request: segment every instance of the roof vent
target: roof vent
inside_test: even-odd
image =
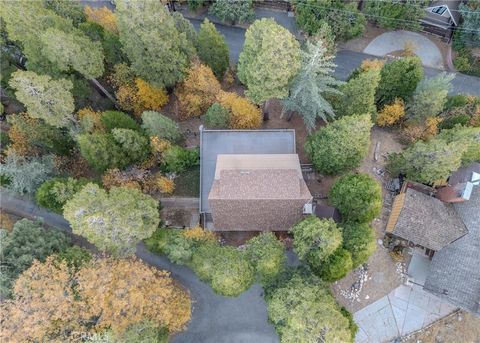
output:
[[[243,175],[248,175],[251,173],[248,171],[240,171],[240,174]]]

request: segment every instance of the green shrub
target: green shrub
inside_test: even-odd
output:
[[[150,153],[150,144],[148,139],[140,133],[136,131],[129,129],[116,128],[111,131],[114,140],[118,144],[122,151],[124,155],[125,163],[128,164],[135,162],[139,162],[143,161],[147,158]]]
[[[420,21],[426,14],[424,7],[429,3],[423,0],[418,0],[402,2],[369,0],[365,2],[365,12],[368,18],[372,20],[377,26],[384,27],[391,29],[399,29],[420,31],[422,28]]]
[[[209,13],[219,18],[222,22],[230,24],[243,23],[247,23],[253,21],[255,17],[255,13],[253,9],[252,0],[233,1],[229,0],[217,0],[210,6]]]
[[[353,269],[357,267],[361,264],[366,262],[376,249],[376,240],[373,228],[367,223],[356,223],[350,222],[342,224],[343,247],[350,252],[353,265]]]
[[[137,131],[140,131],[140,127],[134,119],[127,114],[122,112],[116,111],[107,111],[102,113],[101,118],[101,122],[107,131],[107,132],[111,132],[113,129],[118,128],[129,129]]]
[[[469,103],[468,96],[458,94],[460,95],[457,95],[447,96],[447,100],[444,106],[444,111],[449,110],[456,107],[462,107],[468,104]]]
[[[122,334],[121,334],[116,342],[127,343],[132,343],[136,342],[141,343],[167,343],[169,336],[169,332],[168,328],[164,327],[159,327],[156,323],[145,320],[143,321],[132,325]],[[107,343],[107,342],[101,341]]]
[[[66,262],[68,267],[76,271],[77,271],[85,264],[89,262],[93,258],[89,251],[85,249],[78,246],[72,246],[62,251],[57,255],[58,259]]]
[[[378,182],[369,175],[364,173],[357,174],[349,174],[339,178],[331,188],[329,196],[329,202],[334,206],[338,208],[344,220],[359,222],[369,222],[379,215],[382,208],[382,197],[381,188]]]
[[[205,121],[205,125],[210,129],[223,129],[228,128],[230,117],[229,111],[224,107],[217,103],[214,103],[208,110],[205,115],[204,119]]]
[[[359,329],[358,325],[354,321],[352,313],[349,312],[346,308],[342,307],[340,310],[342,314],[349,322],[349,327],[351,334],[351,340],[354,341],[355,339],[356,333],[357,333]]]
[[[177,142],[181,139],[182,135],[179,128],[177,123],[174,121],[158,112],[152,111],[146,111],[142,113],[142,127],[147,133],[151,137],[155,136],[164,139],[168,140],[172,142]]]
[[[129,161],[125,160],[125,155],[120,146],[116,143],[111,134],[97,133],[91,134],[83,134],[77,135],[77,140],[81,154],[88,163],[91,166],[96,170],[102,172],[112,168],[119,168],[121,169],[127,166]]]
[[[173,146],[163,153],[162,160],[162,169],[167,172],[173,172],[178,173],[182,172],[199,165],[199,151],[197,148],[193,149],[186,149],[179,146]]]
[[[207,244],[198,247],[193,253],[191,263],[188,265],[194,270],[197,275],[202,281],[209,282],[211,281],[216,267],[216,258],[221,252],[221,247],[211,244]]]
[[[439,128],[442,129],[451,129],[455,127],[456,125],[467,126],[470,120],[470,116],[465,114],[461,115],[451,116],[446,118],[440,123]]]
[[[11,297],[11,286],[14,280],[25,270],[29,268],[35,259],[43,262],[49,255],[61,252],[68,248],[70,241],[64,234],[54,229],[45,229],[40,221],[31,221],[27,219],[22,219],[14,224],[13,230],[10,232],[0,229],[1,243],[2,247],[0,254],[2,264],[2,268],[0,280],[0,297]]]
[[[56,178],[45,181],[37,190],[35,195],[35,199],[38,205],[58,213],[63,213],[63,207],[67,201],[71,199],[76,192],[80,190],[83,186],[90,181],[85,179],[78,180],[70,177],[68,178]]]
[[[217,293],[227,296],[238,296],[252,285],[255,280],[255,273],[245,253],[232,247],[224,246],[215,258],[215,263],[211,281],[211,288]]]
[[[156,230],[152,236],[145,240],[146,246],[152,251],[164,254],[173,262],[179,264],[186,264],[191,260],[192,254],[193,242],[184,237],[182,233],[184,230],[176,229],[161,228]]]
[[[248,241],[247,253],[248,257],[255,269],[260,282],[263,284],[268,284],[277,278],[278,276],[283,270],[286,259],[284,251],[285,249],[284,245],[277,239],[273,233],[269,232],[264,232],[253,238]]]
[[[309,137],[305,145],[305,149],[312,161],[315,168],[322,173],[331,175],[346,172],[359,166],[368,153],[370,142],[370,131],[372,124],[369,114],[358,116],[347,116],[337,120],[320,129]]]
[[[318,276],[323,280],[329,282],[333,282],[338,280],[342,278],[348,274],[353,268],[352,260],[350,252],[345,249],[340,247],[323,262],[320,269],[316,271]]]
[[[211,68],[218,80],[222,80],[229,65],[229,51],[224,36],[220,34],[212,23],[205,19],[201,25],[198,37],[198,44],[197,49],[200,60]]]

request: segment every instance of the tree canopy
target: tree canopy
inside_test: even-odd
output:
[[[198,36],[198,55],[201,61],[210,67],[214,73],[218,80],[222,80],[225,73],[229,65],[229,51],[224,36],[220,34],[212,23],[206,19],[202,22]]]
[[[253,9],[253,0],[234,1],[236,0],[217,0],[209,7],[209,13],[214,15],[218,17],[222,22],[230,24],[243,23],[251,22],[255,17],[255,13]]]
[[[382,197],[381,188],[378,182],[369,175],[365,173],[359,173],[357,174],[347,174],[338,179],[331,188],[329,196],[329,202],[339,210],[344,220],[359,222],[369,222],[379,215],[382,207]]]
[[[42,119],[49,124],[57,127],[61,127],[69,125],[75,108],[74,101],[71,91],[73,89],[73,85],[71,81],[64,79],[55,80],[46,75],[39,75],[30,71],[23,71],[19,70],[12,74],[10,82],[10,86],[16,90],[15,95],[17,99],[25,105],[30,116]]]
[[[327,120],[335,117],[334,111],[332,107],[325,97],[329,95],[335,95],[339,96],[342,94],[334,87],[343,84],[331,76],[336,66],[332,61],[335,55],[328,54],[326,49],[322,40],[318,40],[313,43],[308,40],[305,44],[305,49],[301,52],[302,60],[302,65],[297,75],[293,80],[290,89],[290,94],[283,102],[283,111],[297,111],[303,118],[306,127],[309,132],[315,129],[317,117],[327,122]]]
[[[132,68],[141,78],[158,87],[172,87],[179,81],[183,79],[185,73],[190,63],[190,57],[195,53],[195,49],[187,37],[186,33],[181,33],[176,29],[175,21],[160,1],[150,1],[142,0],[134,1],[118,0],[116,4],[116,14],[118,22],[119,35],[124,51],[131,63]]]
[[[296,75],[300,66],[300,47],[294,36],[286,29],[278,24],[272,19],[266,19],[265,18],[256,21],[247,29],[243,49],[239,57],[238,68],[238,76],[241,82],[248,88],[244,94],[255,103],[259,104],[271,98],[284,99],[288,94],[288,87],[290,82]]]
[[[305,145],[305,149],[312,161],[315,168],[322,173],[329,174],[336,174],[348,171],[359,166],[361,162],[367,155],[370,144],[370,131],[372,124],[369,114],[342,117],[326,126],[321,128],[309,137]]]
[[[108,193],[95,184],[87,184],[64,205],[64,216],[70,223],[74,233],[83,236],[92,243],[96,245],[99,250],[107,251],[115,255],[126,255],[134,253],[138,241],[150,237],[159,224],[158,202],[149,196],[136,189],[117,187],[112,187]]]

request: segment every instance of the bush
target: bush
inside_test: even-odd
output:
[[[182,135],[179,128],[177,123],[174,121],[158,112],[152,111],[147,111],[142,113],[142,127],[147,133],[151,138],[155,136],[162,139],[165,139],[172,142],[177,142],[181,139]]]
[[[372,125],[369,114],[358,116],[346,116],[320,129],[309,137],[305,145],[305,150],[309,156],[315,168],[322,173],[331,175],[345,172],[350,170],[359,166],[361,162],[367,155],[370,143],[370,129]]]
[[[44,182],[37,190],[35,195],[36,203],[40,206],[61,214],[63,211],[63,207],[67,201],[71,199],[75,193],[79,191],[83,186],[89,182],[87,179],[78,180],[70,177],[68,178],[55,178]]]
[[[342,245],[342,240],[341,231],[333,220],[322,220],[317,217],[312,215],[307,217],[294,226],[291,231],[294,238],[294,249],[300,260],[305,262],[314,270],[319,270],[326,259],[336,251]]]
[[[251,0],[234,1],[230,0],[217,0],[210,6],[209,13],[218,17],[222,22],[234,25],[234,24],[239,23],[248,23],[254,20],[255,16],[255,13],[253,9],[253,1]]]
[[[320,269],[316,271],[318,276],[323,280],[329,282],[333,282],[343,278],[350,272],[353,268],[352,260],[350,252],[345,249],[340,247],[322,263]]]
[[[135,131],[128,129],[118,128],[112,129],[112,135],[114,140],[120,147],[124,155],[124,163],[128,165],[129,164],[135,162],[139,162],[143,161],[147,158],[150,153],[150,148],[149,139],[141,134]]]
[[[407,101],[416,89],[417,85],[423,78],[424,74],[422,65],[419,57],[407,57],[399,60],[396,60],[384,66],[381,72],[381,77],[379,85],[377,89],[376,98],[377,104],[382,105],[392,103],[397,98]]]
[[[457,107],[462,107],[468,104],[469,102],[469,96],[463,95],[450,95],[452,96],[447,96],[447,100],[444,106],[444,110],[446,111]]]
[[[339,178],[331,188],[329,196],[329,202],[339,210],[344,220],[359,222],[369,222],[379,215],[382,208],[382,197],[381,188],[378,182],[369,175],[364,173],[357,174],[349,174]]]
[[[130,343],[130,342],[147,343],[168,343],[169,335],[169,331],[167,327],[160,326],[160,328],[156,323],[145,320],[143,321],[132,325],[118,338],[117,342]],[[111,341],[100,341],[106,343]]]
[[[0,281],[0,297],[11,297],[11,286],[13,281],[25,270],[29,268],[35,259],[43,262],[49,255],[63,251],[69,246],[69,239],[62,233],[53,229],[45,229],[40,221],[31,221],[26,218],[16,222],[11,232],[0,230],[2,246],[1,252],[2,270]]]
[[[237,296],[250,287],[255,280],[255,273],[249,261],[244,252],[238,250],[232,247],[224,246],[215,257],[215,263],[213,267],[213,272],[211,278],[211,288],[217,293],[227,296]]]
[[[404,103],[402,99],[396,98],[393,103],[384,106],[382,110],[378,113],[377,120],[377,124],[382,127],[384,126],[388,126],[392,125],[396,123],[405,116],[405,108]]]
[[[155,231],[151,237],[145,240],[146,246],[152,251],[164,254],[173,262],[179,264],[186,264],[191,260],[192,254],[193,242],[187,238],[182,234],[182,230],[164,228],[160,228]]]
[[[229,124],[230,129],[258,129],[261,125],[262,121],[261,110],[247,99],[239,96],[235,93],[221,91],[218,95],[217,100],[222,106],[229,110],[230,115]]]
[[[206,282],[210,282],[214,273],[216,267],[216,259],[220,252],[222,248],[213,244],[206,244],[198,247],[193,253],[191,263],[189,263],[190,266],[201,280]]]
[[[218,103],[214,103],[207,111],[204,118],[205,124],[207,128],[214,129],[223,129],[228,128],[229,123],[230,119],[230,115],[227,109]]]
[[[405,2],[400,2],[378,1],[371,0],[365,2],[365,12],[368,18],[374,22],[377,26],[384,27],[391,29],[399,29],[420,31],[422,28],[419,21],[425,16],[425,11],[422,6],[427,5],[425,1],[421,0],[417,1],[417,0]]]
[[[107,111],[102,113],[101,118],[101,122],[105,128],[107,132],[111,132],[112,130],[116,128],[129,129],[137,131],[140,131],[140,127],[135,120],[125,113],[116,111]]]
[[[440,129],[452,129],[457,125],[464,126],[468,126],[470,119],[471,119],[469,115],[463,114],[465,115],[459,115],[448,117],[442,121],[439,125]]]
[[[278,276],[283,270],[286,259],[284,252],[285,248],[283,244],[277,239],[273,233],[269,232],[264,232],[253,238],[248,241],[247,254],[256,271],[258,277],[261,283],[265,285],[270,283],[278,277]]]
[[[356,9],[356,3],[346,4],[339,0],[325,0],[321,1],[301,0],[295,0],[296,24],[309,35],[315,35],[319,30],[324,22],[328,23],[339,40],[345,41],[359,36],[363,33],[366,22],[364,15]]]
[[[91,261],[92,257],[89,251],[85,249],[78,246],[72,246],[60,252],[57,256],[58,260],[66,262],[68,267],[76,271],[77,271],[83,266],[87,263]]]
[[[357,267],[361,264],[365,263],[375,250],[376,248],[376,240],[373,228],[367,223],[358,223],[348,222],[343,224],[342,225],[343,246],[351,255],[353,269]]]
[[[112,168],[124,168],[129,164],[125,159],[124,153],[119,145],[117,145],[111,134],[94,133],[92,134],[83,134],[77,135],[77,140],[82,157],[87,161],[89,165],[99,172],[103,172]]]
[[[199,151],[197,148],[193,149],[187,149],[177,146],[173,146],[167,150],[163,153],[162,160],[162,169],[166,172],[173,172],[178,173],[182,172],[199,165]]]

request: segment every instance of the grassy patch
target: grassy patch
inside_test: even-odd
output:
[[[180,173],[175,179],[175,190],[173,194],[175,196],[186,196],[199,197],[199,189],[200,169],[196,168]]]

